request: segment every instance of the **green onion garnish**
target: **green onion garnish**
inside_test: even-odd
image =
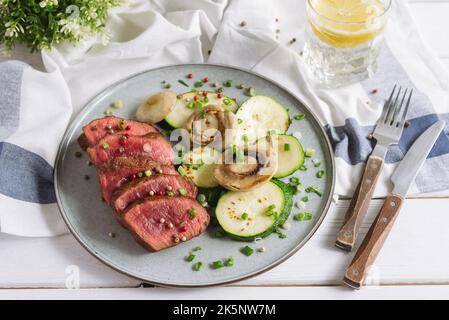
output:
[[[248,96],[252,97],[256,95],[256,92],[254,88],[248,88],[247,93]]]
[[[284,143],[284,151],[289,151],[290,149],[290,144],[286,143],[285,145]]]
[[[229,267],[230,267],[234,266],[235,262],[235,260],[233,256],[231,256],[226,260],[225,265]]]
[[[205,84],[201,81],[197,81],[194,83],[194,87],[197,88],[201,87]]]
[[[198,202],[199,202],[201,203],[206,201],[206,197],[205,195],[200,193],[201,194],[198,194],[197,198]]]
[[[123,104],[121,100],[117,99],[119,100],[115,100],[113,103],[113,107],[118,109],[122,108]]]
[[[232,80],[225,80],[227,81],[223,82],[223,85],[226,87],[231,87],[232,85]]]
[[[241,251],[244,255],[249,256],[250,256],[254,253],[254,249],[250,248],[252,247],[246,246],[242,248]]]
[[[189,87],[189,85],[183,80],[178,80],[179,83],[187,87]]]
[[[238,117],[237,122],[238,124],[242,124],[243,122],[243,120],[239,118]]]
[[[172,197],[174,196],[174,192],[172,191],[167,191],[166,194],[167,196]]]
[[[241,215],[241,220],[246,220],[248,217],[248,212],[247,214],[246,212]]]
[[[108,149],[109,148],[109,144],[107,142],[103,142],[101,145],[102,148],[104,149]]]
[[[320,167],[321,166],[321,162],[317,161],[318,162],[314,162],[314,167]]]
[[[193,269],[194,271],[198,271],[202,268],[203,264],[201,261],[199,262],[198,262],[193,265]]]
[[[187,195],[187,193],[186,189],[182,188],[179,188],[178,191],[180,195],[185,196]]]
[[[224,267],[224,265],[223,261],[219,260],[216,261],[215,260],[212,264],[212,266],[214,269],[218,269]]]
[[[190,215],[190,219],[192,219],[196,217],[197,213],[196,209],[192,208],[188,209],[188,214]]]
[[[311,148],[307,148],[305,151],[305,156],[310,158],[311,157],[315,154],[315,150]]]
[[[294,120],[303,120],[305,118],[305,114],[299,114],[294,116]]]
[[[310,197],[306,196],[304,197],[303,197],[302,201],[305,202],[309,202],[309,198]]]
[[[190,262],[194,260],[195,256],[194,254],[190,254],[184,259],[189,262]]]
[[[201,247],[199,246],[195,247],[193,250],[194,252],[202,250],[201,249]]]
[[[317,172],[316,177],[318,178],[322,178],[324,176],[325,172],[324,170],[321,170]]]
[[[301,165],[299,169],[299,170],[303,171],[307,171],[307,169],[308,169],[306,165]]]
[[[241,137],[244,142],[248,142],[248,136],[245,134],[244,133]]]
[[[291,186],[296,186],[300,184],[300,182],[299,178],[295,177],[291,177],[289,180]]]
[[[230,99],[226,98],[223,100],[223,104],[227,105],[225,106],[229,105],[232,101]]]
[[[303,212],[299,213],[294,216],[294,220],[298,221],[302,221],[311,220],[313,217],[314,216],[310,213]]]
[[[192,109],[196,106],[195,105],[194,101],[190,101],[190,102],[186,104],[186,106],[188,109]]]
[[[216,232],[215,230],[214,237],[217,238],[223,238],[225,235],[223,231],[219,230],[217,230]]]
[[[152,171],[151,170],[148,170],[144,171],[145,176],[147,176],[147,177],[152,175]]]
[[[183,166],[179,166],[181,167],[178,167],[178,171],[181,175],[182,176],[186,176],[187,174],[186,170]]]

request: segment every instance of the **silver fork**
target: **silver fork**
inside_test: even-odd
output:
[[[403,92],[402,86],[397,90],[397,85],[395,85],[388,99],[385,104],[381,115],[378,121],[374,132],[372,136],[377,141],[374,149],[367,161],[363,175],[355,191],[351,202],[345,217],[344,222],[338,233],[337,237],[336,246],[347,251],[351,251],[354,247],[360,226],[365,216],[374,191],[376,186],[377,180],[380,174],[389,145],[398,144],[403,131],[413,91],[408,89]]]

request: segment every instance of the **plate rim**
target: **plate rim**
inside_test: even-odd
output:
[[[54,164],[54,169],[53,180],[58,209],[63,220],[70,232],[81,246],[95,258],[107,266],[120,273],[145,283],[161,287],[176,288],[204,288],[227,285],[245,280],[256,276],[266,272],[278,266],[290,258],[302,248],[313,236],[321,225],[328,213],[330,208],[335,190],[336,176],[335,157],[331,143],[322,123],[309,106],[301,99],[284,86],[273,80],[256,72],[242,68],[225,64],[205,63],[187,63],[183,64],[171,64],[149,69],[135,73],[119,80],[109,85],[89,100],[69,123],[63,135],[59,144]],[[75,229],[68,220],[67,213],[63,206],[59,192],[59,185],[58,181],[59,171],[59,167],[63,161],[62,151],[68,142],[69,133],[97,100],[100,100],[114,88],[134,78],[146,73],[166,68],[181,67],[187,67],[189,66],[205,66],[231,69],[247,73],[260,78],[276,86],[290,95],[304,107],[317,123],[320,131],[324,137],[324,141],[330,155],[331,175],[331,182],[330,191],[321,215],[307,235],[289,252],[275,261],[260,269],[242,276],[237,276],[230,280],[210,282],[206,284],[176,284],[159,282],[141,278],[128,272],[120,268],[111,261],[104,257],[100,257],[94,248],[89,247],[77,233]]]

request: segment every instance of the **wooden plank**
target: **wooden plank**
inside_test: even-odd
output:
[[[449,256],[440,253],[449,251],[449,233],[447,232],[449,199],[408,199],[405,203],[391,234],[377,260],[376,265],[374,283],[388,284],[405,283],[449,283]],[[0,288],[48,287],[64,288],[74,266],[79,267],[81,287],[122,287],[137,286],[140,282],[122,275],[108,268],[85,251],[70,235],[54,238],[32,239],[2,236],[0,240]],[[287,261],[270,271],[254,278],[238,283],[238,285],[339,285],[345,268],[351,261],[352,255],[335,248],[334,243],[338,228],[341,224],[349,201],[341,201],[335,209],[330,212],[317,232],[305,247]],[[383,201],[375,200],[361,229],[359,244],[369,227]],[[426,239],[419,242],[415,239]]]
[[[0,290],[0,299],[80,299],[111,299],[154,300],[179,300],[183,299],[196,300],[205,300],[212,299],[222,301],[217,303],[226,304],[226,300],[261,300],[265,299],[286,300],[337,299],[335,300],[396,299],[431,300],[446,299],[449,295],[449,286],[398,286],[394,287],[382,287],[368,288],[358,291],[354,291],[344,287],[266,287],[238,288],[230,287],[182,290],[176,289],[154,288],[92,289],[71,290],[53,289],[13,290]]]

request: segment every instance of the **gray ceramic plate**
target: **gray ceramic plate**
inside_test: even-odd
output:
[[[63,217],[69,228],[78,241],[92,254],[106,264],[119,271],[149,283],[166,286],[178,286],[189,287],[219,285],[241,280],[261,273],[277,265],[292,255],[308,241],[322,221],[328,209],[332,197],[334,184],[334,163],[330,144],[324,131],[311,110],[285,89],[265,78],[247,71],[225,66],[201,64],[170,66],[144,72],[119,82],[103,92],[90,102],[71,124],[61,142],[55,166],[55,184],[58,203]],[[322,179],[316,179],[317,169],[311,163],[310,159],[305,160],[310,170],[296,172],[294,175],[300,178],[304,186],[317,185],[323,191],[323,196],[319,197],[314,194],[309,194],[310,201],[307,205],[307,211],[314,214],[313,220],[299,222],[293,220],[293,216],[300,209],[294,208],[289,219],[291,227],[287,232],[287,238],[281,239],[274,234],[258,243],[248,243],[255,249],[263,246],[267,250],[263,253],[255,252],[252,256],[248,257],[240,253],[240,249],[248,244],[226,238],[213,238],[213,227],[204,234],[187,242],[157,253],[150,253],[134,241],[131,235],[115,221],[112,209],[101,201],[99,185],[95,178],[95,168],[87,165],[87,156],[78,159],[74,154],[80,150],[76,138],[81,134],[83,126],[93,119],[104,116],[104,112],[115,99],[123,100],[123,108],[114,110],[115,115],[126,118],[132,118],[137,106],[151,94],[160,91],[162,87],[161,81],[165,80],[172,85],[172,90],[179,93],[192,90],[178,83],[178,79],[183,79],[190,84],[207,75],[213,81],[221,82],[231,78],[234,84],[242,83],[254,87],[258,93],[272,97],[287,108],[291,116],[301,113],[306,114],[306,119],[301,121],[292,121],[289,132],[301,132],[301,142],[305,148],[310,147],[316,150],[314,158],[322,160],[322,168],[326,173]],[[203,249],[197,252],[195,261],[203,261],[203,267],[200,272],[193,271],[191,263],[185,261],[185,257],[197,245]],[[214,270],[208,265],[213,261],[230,257],[235,257],[235,266]],[[226,88],[225,94],[236,99],[239,104],[247,99],[242,90],[234,88]],[[192,72],[196,78],[192,80],[186,79],[185,75]],[[84,179],[86,174],[93,178],[89,180]],[[294,197],[299,201],[304,194]],[[114,233],[116,237],[110,237],[109,233]]]

